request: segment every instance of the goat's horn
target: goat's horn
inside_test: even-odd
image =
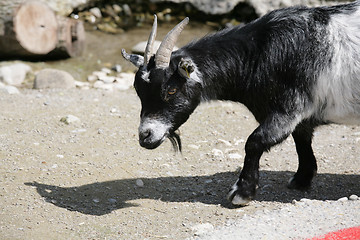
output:
[[[141,67],[144,63],[144,59],[143,56],[135,54],[130,54],[126,53],[126,52],[123,48],[121,51],[123,57],[128,61],[129,61],[134,64],[137,68]]]
[[[164,39],[161,43],[159,48],[155,56],[155,59],[156,67],[160,68],[164,68],[168,67],[173,49],[178,38],[178,37],[184,28],[188,23],[189,22],[189,18],[187,17],[177,25],[166,35]]]
[[[145,50],[144,55],[144,64],[148,64],[149,61],[153,53],[153,47],[156,36],[157,28],[157,17],[155,13],[154,18],[154,22],[152,28],[152,30],[149,37]]]

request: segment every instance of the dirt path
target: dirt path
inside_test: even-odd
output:
[[[319,162],[319,172],[311,192],[303,193],[286,189],[286,182],[295,171],[297,162],[293,141],[289,139],[261,158],[261,184],[256,200],[244,208],[232,209],[225,199],[226,192],[236,179],[235,170],[241,165],[244,154],[244,142],[256,124],[251,115],[240,105],[224,102],[216,102],[201,105],[181,129],[184,150],[182,155],[175,155],[168,141],[159,148],[151,151],[140,148],[137,138],[140,104],[133,90],[114,93],[91,90],[55,90],[41,91],[22,89],[20,95],[10,95],[0,92],[0,239],[184,239],[202,233],[198,230],[203,226],[220,227],[231,221],[263,211],[273,211],[289,206],[294,199],[307,198],[321,200],[335,200],[353,194],[360,196],[359,179],[360,127],[331,126],[323,127],[316,132],[314,147]],[[81,120],[68,125],[59,120],[70,113]]]

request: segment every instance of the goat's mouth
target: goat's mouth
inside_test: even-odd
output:
[[[169,139],[172,145],[175,152],[180,152],[182,151],[182,147],[180,135],[174,131],[170,131],[170,132],[165,133],[161,138],[157,139],[152,138],[150,134],[144,136],[140,136],[139,142],[141,146],[145,148],[150,150],[155,149],[161,145],[166,139],[167,138]]]

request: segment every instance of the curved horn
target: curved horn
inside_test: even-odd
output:
[[[144,64],[148,64],[149,61],[153,53],[153,47],[156,36],[157,28],[157,17],[155,13],[154,15],[154,22],[152,28],[152,30],[149,37],[145,50],[144,55]]]
[[[126,53],[125,49],[122,49],[121,52],[123,57],[128,61],[129,61],[134,64],[137,68],[141,67],[144,63],[144,59],[143,56],[142,56],[135,54],[130,54]]]
[[[156,67],[161,68],[165,68],[169,66],[170,59],[173,48],[180,34],[189,21],[189,17],[187,17],[177,25],[166,35],[164,39],[161,43],[159,48],[155,56],[155,59]]]

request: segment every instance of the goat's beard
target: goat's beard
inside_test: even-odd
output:
[[[182,150],[181,139],[179,134],[175,132],[171,132],[169,136],[168,137],[171,142],[172,145],[175,152],[181,152]]]

